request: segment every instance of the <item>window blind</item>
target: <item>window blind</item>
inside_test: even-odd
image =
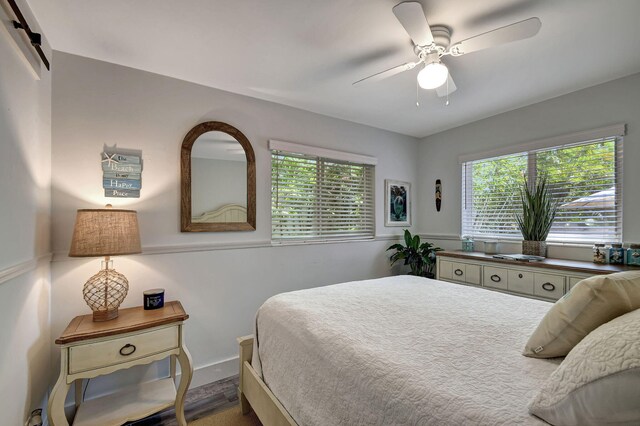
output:
[[[559,203],[558,212],[547,241],[583,243],[622,241],[622,163],[623,137],[606,137],[600,139],[551,147],[495,157],[464,162],[462,166],[462,234],[478,238],[523,239],[516,225],[515,214],[521,210],[519,190],[525,178],[532,182],[540,175],[546,175],[553,198]]]
[[[272,239],[276,241],[324,240],[354,238],[373,238],[375,226],[374,207],[374,165],[362,164],[310,155],[272,150]]]

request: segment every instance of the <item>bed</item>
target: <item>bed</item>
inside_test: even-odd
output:
[[[268,299],[257,312],[255,337],[240,338],[240,396],[243,412],[248,412],[250,405],[265,425],[472,425],[537,425],[546,423],[528,413],[527,406],[539,388],[563,359],[537,359],[521,356],[524,344],[550,307],[550,303],[477,288],[411,276],[398,276],[380,279],[346,283],[281,294]]]
[[[206,212],[199,216],[192,217],[191,221],[194,223],[200,223],[225,222],[223,223],[232,222],[247,222],[247,212],[245,206],[237,204],[227,204],[215,210]]]

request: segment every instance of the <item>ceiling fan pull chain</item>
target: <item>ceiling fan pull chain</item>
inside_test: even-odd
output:
[[[418,108],[420,107],[419,98],[419,85],[417,79],[416,80],[416,108]]]
[[[445,106],[449,106],[449,76],[446,81],[447,88],[446,89],[446,99]]]

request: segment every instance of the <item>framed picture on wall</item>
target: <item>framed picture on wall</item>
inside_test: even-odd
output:
[[[385,226],[411,226],[411,183],[386,179],[385,182]]]

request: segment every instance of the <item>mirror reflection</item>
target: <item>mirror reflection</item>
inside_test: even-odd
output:
[[[193,223],[221,223],[247,222],[247,163],[245,151],[239,142],[232,136],[227,133],[218,131],[210,131],[199,136],[194,143],[191,152],[191,210]]]

